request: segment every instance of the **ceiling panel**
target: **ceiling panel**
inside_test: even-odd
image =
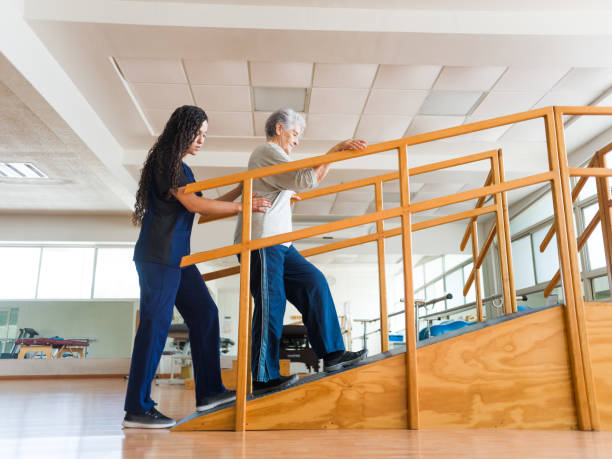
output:
[[[580,106],[587,105],[597,98],[600,94],[600,92],[587,87],[579,91],[557,91],[556,89],[548,93],[535,104],[533,108],[538,108],[555,105],[576,105]]]
[[[309,113],[346,114],[359,114],[362,112],[369,90],[365,89],[312,88],[309,106]]]
[[[444,67],[441,72],[434,86],[435,89],[442,90],[479,91],[488,91],[495,83],[503,73],[506,67]]]
[[[374,115],[363,115],[360,120],[355,137],[366,140],[369,144],[377,142],[402,138],[407,127],[413,118],[409,116],[396,116]]]
[[[480,101],[484,93],[480,91],[456,91],[436,90],[429,93],[420,109],[420,114],[424,115],[445,116],[454,116],[467,115]]]
[[[234,137],[253,136],[252,115],[250,112],[207,112],[209,119],[209,123],[208,136],[230,136]]]
[[[463,116],[434,116],[421,115],[414,117],[413,121],[406,133],[407,136],[410,136],[447,128],[457,126],[463,124],[465,117]]]
[[[545,124],[543,119],[539,118],[515,124],[502,136],[502,140],[517,141],[542,142],[546,141],[545,128]]]
[[[406,115],[411,116],[416,114],[420,108],[427,95],[427,91],[421,90],[400,90],[378,89],[373,89],[368,100],[364,113],[368,114],[391,115]]]
[[[559,66],[540,67],[512,66],[511,65],[495,85],[492,90],[493,92],[500,91],[526,91],[549,90],[567,74],[570,69],[569,67]]]
[[[584,91],[587,87],[590,92],[601,93],[612,86],[612,68],[574,68],[552,89],[556,92],[563,91]]]
[[[585,143],[590,139],[600,134],[606,130],[612,128],[612,117],[608,116],[578,116],[573,119],[571,123],[569,123],[565,130],[565,138],[568,150],[571,151]]]
[[[195,100],[197,105],[201,106],[205,111],[252,111],[250,90],[248,86],[210,86],[194,85],[192,87]]]
[[[349,215],[354,216],[361,215],[365,214],[369,205],[370,201],[352,201],[338,202],[336,201],[331,209],[330,214],[339,215]]]
[[[294,214],[311,215],[328,215],[330,212],[334,202],[333,200],[329,200],[323,201],[314,199],[312,200],[300,201],[294,204],[293,212]]]
[[[181,64],[180,60],[136,59],[116,59],[123,74],[127,81],[134,83],[164,83],[187,84],[185,73]]]
[[[334,140],[340,140],[353,137],[357,123],[359,119],[359,115],[337,115],[315,114],[308,115],[307,125],[304,137],[311,139]]]
[[[166,109],[169,108],[174,109],[183,105],[193,105],[194,103],[188,85],[170,84],[159,84],[139,83],[132,86],[142,108]]]
[[[336,194],[336,198],[335,201],[339,203],[350,202],[363,202],[368,203],[374,199],[374,192],[373,187],[365,187],[361,189],[351,190],[344,191]]]
[[[266,136],[265,131],[265,123],[268,118],[271,114],[271,112],[265,112],[255,111],[254,114],[255,131],[255,135],[264,137]]]
[[[253,98],[256,111],[272,112],[280,108],[286,107],[302,113],[305,109],[307,90],[306,88],[281,88],[253,87]]]
[[[471,118],[475,120],[479,120],[487,118],[491,118],[529,110],[543,95],[543,91],[531,92],[492,92],[486,95],[472,114]]]
[[[314,71],[313,87],[330,88],[370,88],[378,66],[377,64],[328,64],[316,63]]]
[[[434,83],[441,70],[441,66],[419,65],[381,65],[375,81],[374,88],[399,89],[430,89]]]
[[[162,132],[165,125],[168,120],[174,109],[168,108],[170,109],[145,109],[144,111],[145,115],[152,126],[157,136]]]
[[[444,181],[446,182],[425,183],[417,195],[419,198],[422,194],[431,193],[439,195],[458,193],[464,186],[464,182],[452,182]]]
[[[253,86],[264,87],[279,87],[302,88],[310,87],[312,82],[313,64],[301,62],[250,62],[251,76],[251,82]]]
[[[248,66],[247,61],[213,61],[191,60],[185,60],[184,63],[189,80],[192,85],[249,85]]]
[[[482,130],[466,134],[449,139],[449,141],[457,141],[461,142],[472,141],[479,141],[496,142],[509,130],[512,125],[506,125]],[[479,120],[467,117],[465,123],[468,124]]]

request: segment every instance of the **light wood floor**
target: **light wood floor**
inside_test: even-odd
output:
[[[123,400],[126,382],[119,379],[55,379],[27,381],[0,381],[0,458],[98,458],[133,457],[138,458],[231,457],[329,457],[333,458],[368,457],[464,458],[612,458],[612,432],[597,432],[481,430],[365,431],[278,431],[238,433],[230,432],[178,432],[122,429],[120,425],[123,415]],[[193,392],[178,386],[156,386],[154,390],[154,399],[159,402],[159,410],[179,420],[194,409]]]

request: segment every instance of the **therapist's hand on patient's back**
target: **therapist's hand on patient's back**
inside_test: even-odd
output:
[[[267,208],[271,207],[271,202],[266,198],[261,197],[257,197],[255,193],[253,193],[252,205],[252,209],[253,211],[265,213],[267,210]]]

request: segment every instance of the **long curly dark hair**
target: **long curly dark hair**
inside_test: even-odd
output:
[[[171,189],[176,189],[178,185],[181,164],[183,156],[195,139],[203,122],[208,120],[206,113],[200,107],[185,105],[176,109],[167,122],[163,131],[149,151],[141,173],[132,220],[133,224],[137,226],[141,224],[147,207],[149,195],[155,170],[169,173]],[[169,192],[167,197],[171,196]]]

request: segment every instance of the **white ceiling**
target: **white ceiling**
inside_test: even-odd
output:
[[[581,1],[579,8],[570,0],[481,2],[428,1],[256,0],[207,1],[67,0],[8,0],[0,6],[0,30],[12,39],[0,41],[3,55],[66,125],[66,130],[83,142],[77,157],[96,161],[96,172],[84,167],[70,172],[83,183],[98,184],[98,194],[86,198],[65,188],[43,190],[52,207],[65,211],[101,210],[128,212],[125,196],[133,193],[139,169],[154,138],[146,122],[158,133],[176,105],[199,104],[210,115],[209,140],[203,151],[190,161],[198,178],[203,179],[244,170],[250,151],[263,140],[263,126],[269,111],[256,111],[255,88],[267,88],[267,98],[284,96],[273,91],[292,90],[303,99],[307,128],[296,158],[323,153],[334,143],[354,135],[373,143],[549,105],[585,105],[598,101],[612,86],[612,4],[608,1]],[[411,166],[501,147],[505,153],[506,176],[511,179],[546,168],[545,140],[541,122],[527,122],[409,148]],[[411,195],[416,202],[482,184],[487,172],[483,163],[415,178]],[[297,220],[360,214],[372,209],[372,191],[353,192],[295,205]],[[336,164],[325,181],[330,184],[394,170],[397,162],[392,153]],[[568,144],[573,151],[612,126],[612,118],[569,125]],[[5,120],[10,106],[21,104],[20,125],[37,126],[48,123],[38,107],[13,92],[10,100],[3,98],[2,115]],[[49,209],[49,204],[40,199],[15,196],[0,180],[0,209]],[[49,152],[35,149],[36,137],[24,133],[14,141],[0,136],[2,160],[16,141],[29,145],[32,161],[46,168]],[[399,200],[396,191],[389,185],[384,192],[387,207]],[[49,166],[50,175],[59,181],[64,176]],[[97,181],[103,169],[112,180]],[[116,62],[124,81],[114,68],[111,58]],[[512,193],[511,200],[521,199],[521,193]]]

